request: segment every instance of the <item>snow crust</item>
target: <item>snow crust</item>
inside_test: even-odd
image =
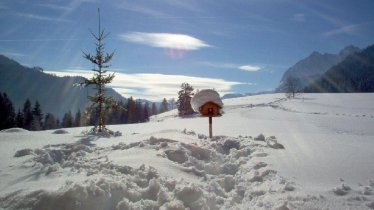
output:
[[[223,107],[223,103],[219,95],[215,90],[209,89],[205,89],[201,90],[194,95],[191,100],[191,105],[193,109],[195,112],[199,112],[199,108],[203,105],[208,102],[213,102],[222,107]]]
[[[208,124],[207,119],[196,117],[179,119],[175,110],[153,117],[149,123],[109,126],[113,130],[122,131],[122,136],[110,138],[84,135],[90,128],[78,128],[64,129],[64,135],[56,135],[53,131],[21,132],[0,132],[0,209],[170,209],[345,209],[374,209],[374,133],[373,129],[374,125],[374,94],[305,94],[298,98],[289,100],[279,93],[225,100],[225,115],[213,121],[213,131],[215,135],[212,140],[207,138]]]

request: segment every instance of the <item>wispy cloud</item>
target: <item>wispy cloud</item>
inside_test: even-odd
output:
[[[43,3],[39,4],[39,6],[44,7],[50,9],[60,10],[67,11],[71,10],[72,8],[68,6],[55,4],[47,3]]]
[[[317,15],[318,16],[322,19],[331,24],[335,26],[343,26],[348,24],[345,23],[341,20],[335,17],[330,16],[326,14],[320,13],[322,12],[315,11],[315,12]]]
[[[163,98],[171,98],[176,97],[182,83],[187,82],[197,89],[215,88],[221,95],[231,92],[232,87],[235,85],[251,85],[249,84],[231,81],[227,81],[222,79],[197,77],[178,75],[152,74],[148,74],[142,73],[136,74],[116,73],[116,76],[110,86],[122,95],[126,97],[133,96],[137,98],[142,98],[155,101],[159,101]],[[93,75],[91,70],[67,70],[65,71],[46,71],[59,76],[82,76],[89,78]]]
[[[117,3],[117,7],[125,10],[154,18],[183,18],[185,17],[176,17],[170,14],[171,13],[166,11],[171,10],[180,10],[180,9],[184,10],[195,13],[193,12],[201,11],[202,7],[197,3],[199,2],[190,1],[186,2],[184,1],[166,0],[164,0],[156,3],[158,6],[156,8],[152,1],[142,5],[141,1],[118,1]],[[187,17],[186,18],[191,18],[191,16]],[[164,9],[159,9],[162,8]]]
[[[0,42],[48,42],[65,41],[77,41],[88,40],[88,38],[83,38],[85,39],[79,38],[63,39],[47,38],[43,38],[45,39],[0,39]]]
[[[197,50],[205,47],[209,47],[211,46],[201,40],[191,36],[183,34],[160,33],[152,33],[134,32],[125,34],[119,35],[120,38],[126,41],[145,45],[153,47],[173,49],[188,50]]]
[[[9,57],[22,57],[27,56],[25,54],[10,52],[0,52],[0,54],[2,54]]]
[[[163,2],[175,8],[178,8],[190,11],[191,12],[193,12],[202,11],[202,5],[201,7],[200,1],[183,1],[167,0],[163,0]]]
[[[324,32],[322,35],[326,37],[334,36],[336,35],[343,34],[356,35],[358,34],[358,30],[361,24],[352,24],[350,25],[345,25],[339,28],[331,30],[331,31]]]
[[[32,19],[46,21],[52,21],[67,22],[67,20],[60,18],[44,16],[30,13],[15,13],[17,16],[22,17],[29,19]]]
[[[255,65],[240,65],[232,63],[228,63],[214,62],[210,62],[204,61],[206,62],[201,62],[197,63],[199,64],[209,67],[221,69],[235,69],[244,71],[248,71],[252,72],[261,70],[262,68],[261,66]]]
[[[369,23],[365,23],[355,24],[348,23],[338,18],[323,14],[319,12],[315,12],[318,16],[324,20],[332,25],[333,25],[334,29],[327,31],[322,33],[322,36],[327,37],[329,37],[343,34],[346,35],[359,35],[359,31],[361,27]]]
[[[291,20],[298,22],[301,22],[302,23],[306,21],[305,14],[301,13],[296,13],[298,14],[294,14],[291,18]]]
[[[239,66],[239,69],[244,71],[248,71],[252,72],[261,70],[261,67],[260,66],[250,65],[242,65],[244,66]]]
[[[196,63],[199,65],[220,69],[237,69],[239,65],[231,63],[217,62],[205,61],[201,61]]]
[[[8,9],[8,8],[5,4],[4,2],[0,2],[0,9]]]
[[[361,31],[367,28],[369,28],[373,27],[374,23],[374,21],[369,21],[367,22],[355,24],[347,24],[337,28],[323,33],[322,36],[328,37],[343,34],[357,36],[358,36],[362,33]]]
[[[130,3],[126,1],[120,1],[117,6],[122,9],[128,11],[140,14],[141,15],[149,16],[154,18],[163,17],[170,17],[167,13],[161,12],[163,11],[153,9],[149,7],[142,5],[136,3],[136,1]]]
[[[73,12],[77,9],[83,4],[88,3],[93,3],[98,1],[96,0],[72,0],[68,1],[59,1],[52,3],[41,3],[37,5],[43,7],[50,9],[58,10],[62,11],[61,16],[60,14],[60,19],[62,19],[68,15],[69,14]]]

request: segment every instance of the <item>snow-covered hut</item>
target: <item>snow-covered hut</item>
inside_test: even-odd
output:
[[[223,104],[218,93],[214,90],[210,89],[203,89],[196,93],[191,100],[191,105],[194,110],[194,111],[199,112],[204,116],[208,116],[212,117],[221,115],[220,112],[223,106]]]

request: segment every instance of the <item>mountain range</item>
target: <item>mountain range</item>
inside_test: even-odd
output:
[[[285,88],[285,83],[287,79],[291,77],[298,80],[298,84],[300,89],[302,89],[321,77],[327,71],[334,66],[338,64],[347,58],[347,56],[351,55],[355,53],[360,52],[360,48],[350,45],[341,50],[338,54],[325,53],[323,54],[316,52],[311,53],[309,56],[299,61],[291,67],[284,73],[276,92],[284,92],[286,87]]]
[[[365,49],[360,52],[354,53],[347,56],[343,61],[336,65],[332,67],[327,71],[318,79],[313,82],[304,89],[304,92],[335,92],[339,93],[346,92],[374,92],[374,44]]]
[[[93,87],[81,88],[74,85],[84,80],[84,77],[58,77],[50,74],[44,73],[42,68],[38,67],[34,67],[32,68],[24,66],[13,60],[3,55],[0,55],[0,92],[5,92],[13,102],[16,110],[22,109],[24,103],[28,98],[34,104],[36,100],[41,104],[43,113],[53,113],[55,116],[62,117],[64,113],[68,112],[70,110],[73,114],[80,109],[82,112],[90,103],[87,97],[89,95],[93,95],[95,91]],[[106,88],[106,94],[113,97],[117,100],[127,101],[123,97],[111,88]]]
[[[298,85],[297,89],[302,92],[374,92],[374,44],[364,49],[361,49],[355,46],[349,45],[336,54],[327,53],[313,52],[307,57],[297,62],[292,66],[286,70],[281,79],[278,87],[273,92],[287,92],[286,87],[286,82],[288,78],[296,79]],[[248,93],[244,94],[234,93],[224,95],[222,98],[233,98],[266,93],[270,92],[261,92],[259,93]]]

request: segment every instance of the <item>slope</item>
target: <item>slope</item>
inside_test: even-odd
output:
[[[84,79],[81,77],[59,77],[44,73],[41,68],[33,67],[35,68],[29,68],[21,65],[15,61],[8,58],[0,54],[0,91],[5,92],[9,95],[16,108],[23,108],[23,104],[28,98],[34,103],[37,99],[42,106],[42,111],[45,113],[49,112],[61,117],[62,115],[70,110],[74,113],[79,109],[84,110],[89,105],[89,101],[87,99],[87,95],[90,95],[94,93],[93,87],[88,88],[84,88],[74,87],[74,85]],[[112,96],[118,100],[125,100],[124,98],[113,90],[114,89],[107,89],[107,94]]]
[[[11,129],[0,133],[0,158],[4,161],[0,162],[0,208],[13,209],[170,209],[295,209],[374,209],[374,189],[373,140],[374,110],[372,106],[374,94],[304,94],[303,98],[288,100],[281,94],[269,94],[224,100],[224,116],[213,119],[213,129],[215,136],[212,141],[206,138],[208,119],[203,117],[179,118],[175,110],[155,116],[150,123],[109,126],[113,130],[120,130],[124,136],[112,138],[101,138],[93,136],[82,136],[81,132],[90,128],[66,129],[67,133],[52,131],[29,132],[17,129]]]

